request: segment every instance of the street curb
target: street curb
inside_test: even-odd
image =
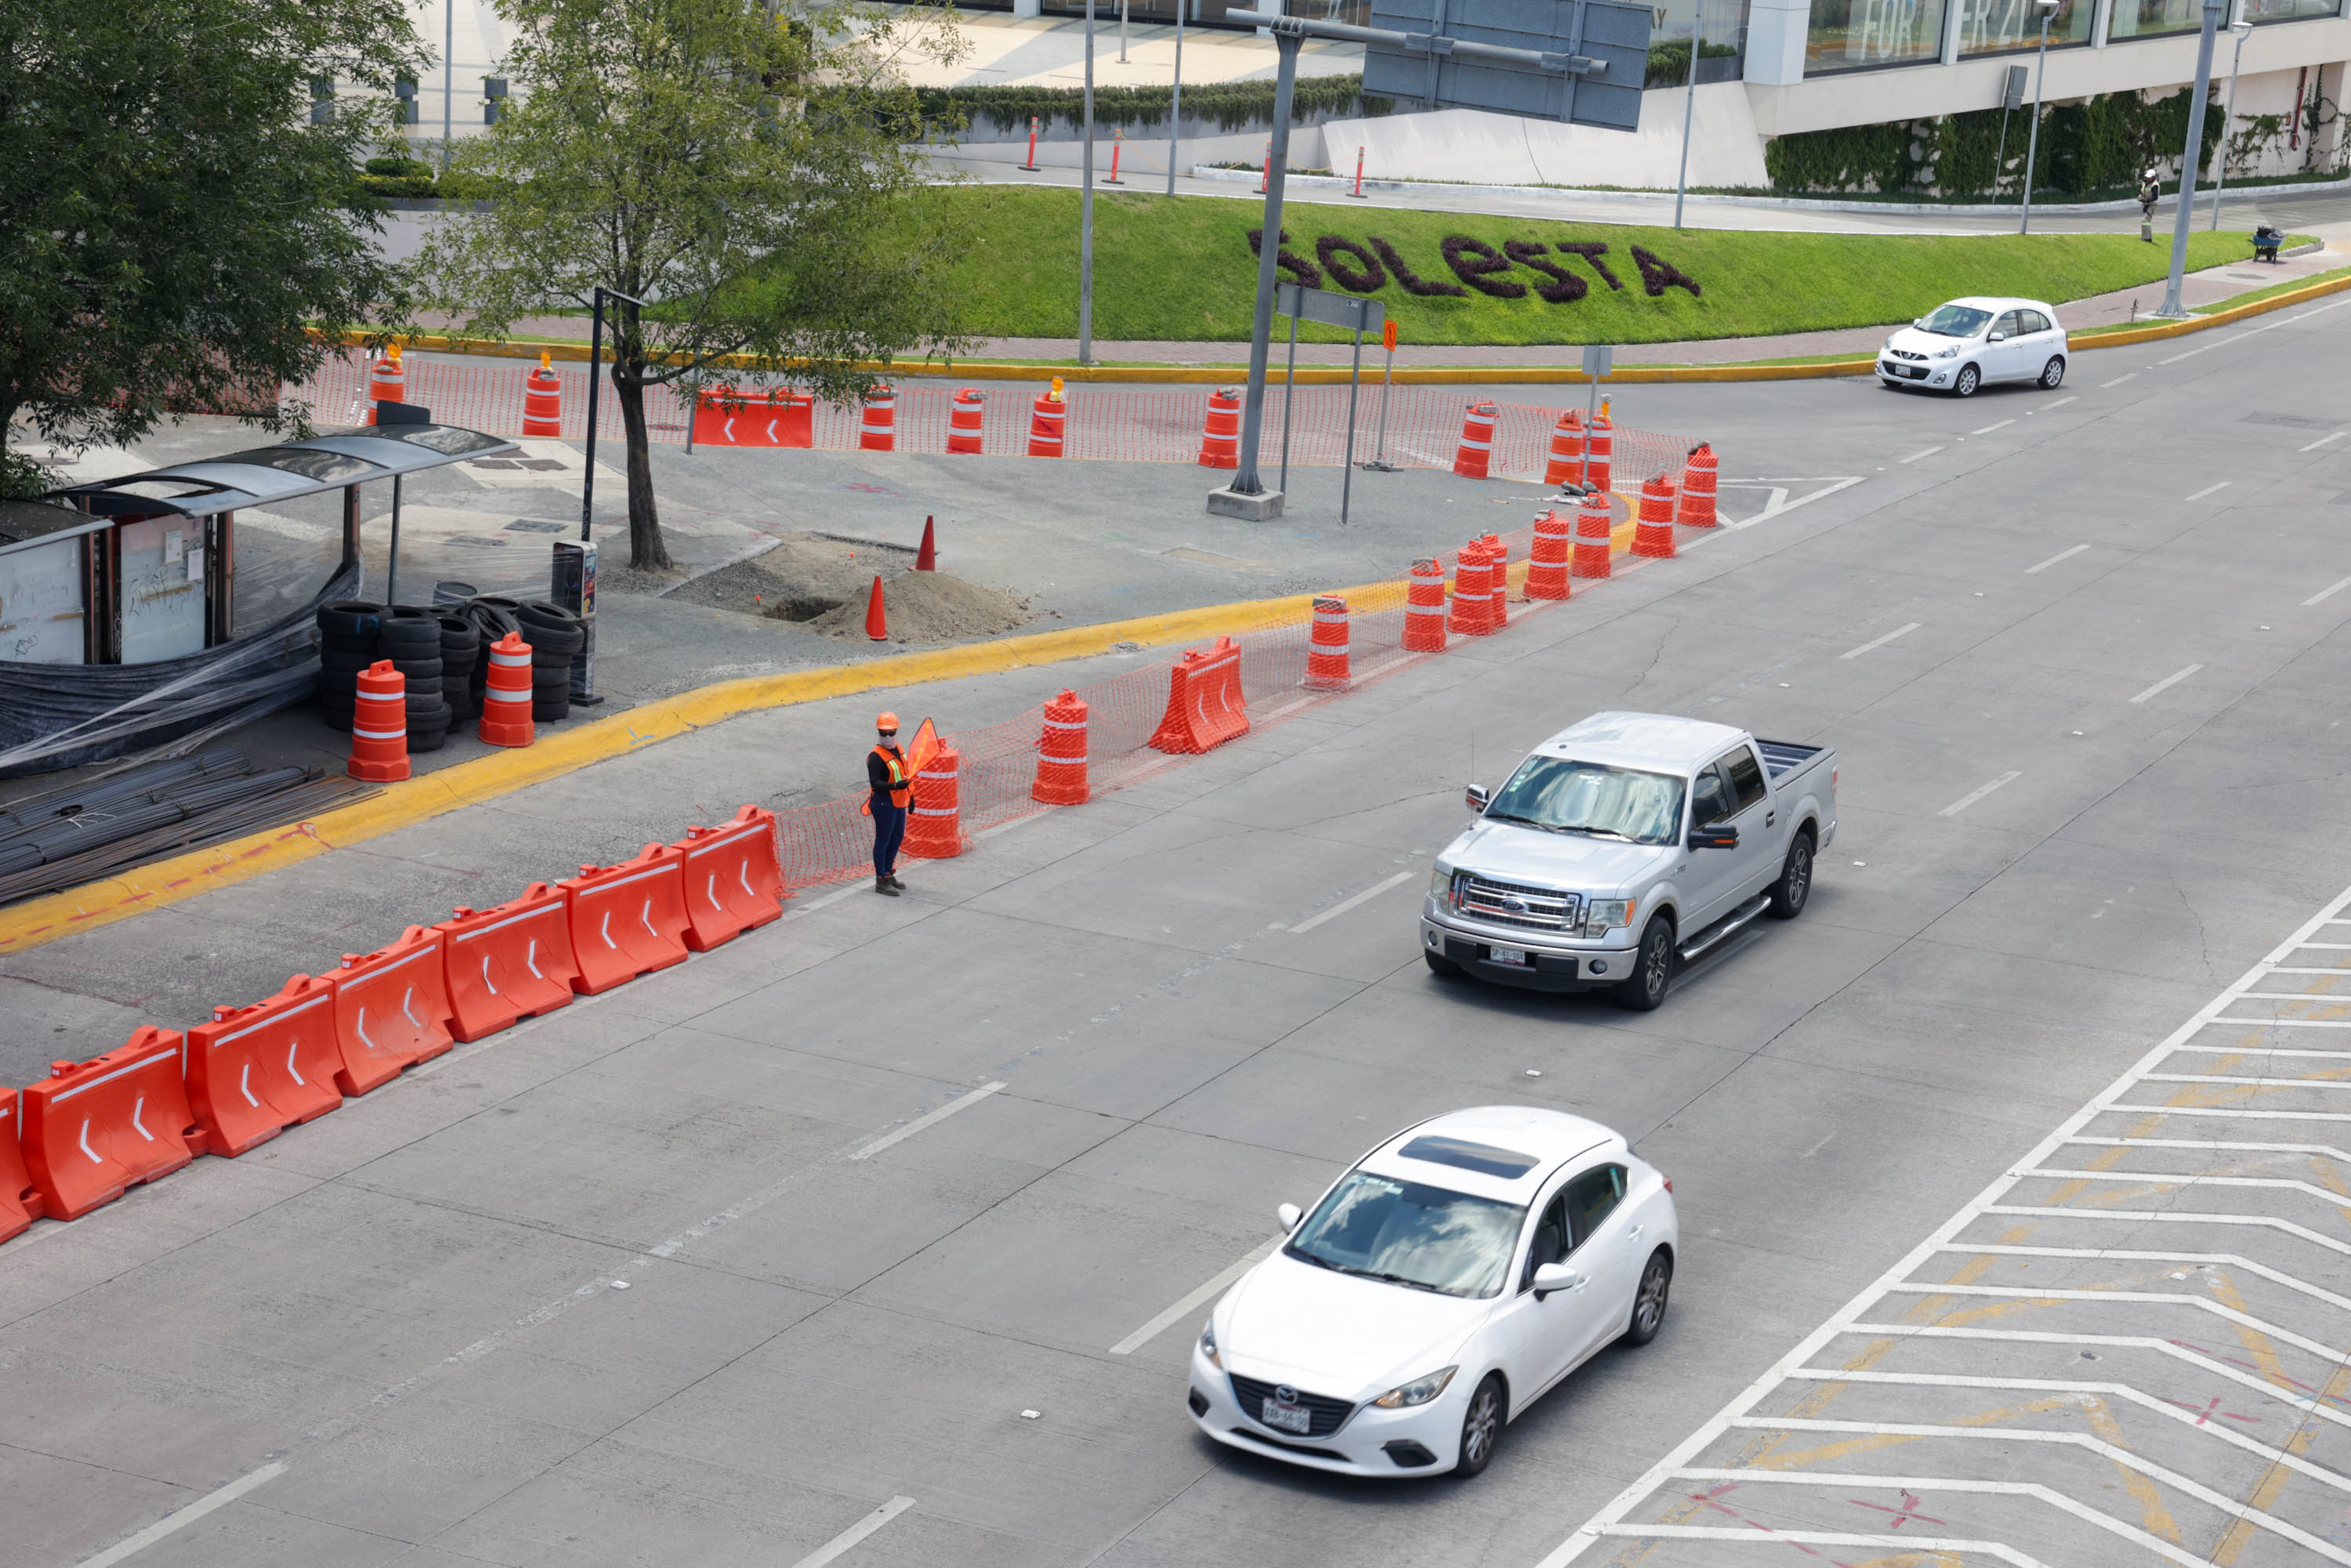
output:
[[[1234,368],[1078,367],[1009,363],[962,362],[934,369],[868,361],[858,368],[898,377],[998,382],[1235,385],[1243,373]],[[1822,379],[1870,374],[1876,357],[1801,365],[1621,366],[1603,380],[1605,384],[1743,382]],[[2074,350],[2123,346],[2185,335],[2351,287],[2351,276],[2325,281],[2224,311],[2152,327],[2077,339]],[[1502,365],[1499,367],[1410,367],[1393,372],[1395,385],[1588,384],[1581,369]],[[543,352],[567,361],[587,361],[586,345],[523,343],[432,335],[401,337],[403,347],[426,351],[532,360]],[[1352,377],[1341,367],[1301,367],[1295,375],[1298,385],[1346,385]],[[747,356],[728,356],[717,368],[755,371],[768,365]],[[333,337],[345,347],[362,346],[369,335],[349,331]],[[1270,368],[1268,384],[1284,384],[1286,377]],[[1376,375],[1364,384],[1379,384]]]

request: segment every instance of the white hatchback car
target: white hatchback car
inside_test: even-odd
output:
[[[1955,299],[1893,334],[1877,355],[1877,372],[1883,385],[1896,389],[1919,388],[1947,391],[1961,397],[1971,396],[1982,383],[2027,381],[2053,390],[2062,384],[2069,355],[2069,341],[2051,306],[2043,302],[2012,298],[1972,297]]]
[[[1335,1473],[1377,1478],[1483,1470],[1506,1424],[1605,1345],[1652,1341],[1664,1321],[1678,1239],[1670,1181],[1633,1154],[1625,1137],[1583,1117],[1541,1109],[1498,1106],[1456,1112],[1410,1127],[1379,1145],[1335,1182],[1309,1215],[1286,1203],[1278,1211],[1290,1233],[1282,1248],[1246,1273],[1216,1305],[1191,1356],[1188,1409],[1207,1436],[1237,1448]]]

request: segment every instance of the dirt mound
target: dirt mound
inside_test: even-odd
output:
[[[764,554],[703,576],[675,590],[670,597],[724,610],[780,620],[844,641],[865,642],[864,616],[873,577],[883,577],[890,641],[896,643],[947,642],[986,636],[1018,628],[1034,617],[1018,594],[967,581],[946,573],[912,571],[914,551],[904,547],[806,533],[787,537]]]

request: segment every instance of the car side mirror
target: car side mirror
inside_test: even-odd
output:
[[[1490,802],[1490,791],[1485,787],[1472,784],[1465,789],[1465,802],[1470,810],[1482,814]]]
[[[1302,1218],[1302,1211],[1298,1205],[1284,1202],[1277,1207],[1276,1215],[1285,1233],[1294,1231]]]
[[[2008,334],[2000,331],[1993,331],[1988,335],[1988,341],[1996,343],[2005,341]]]
[[[1584,1277],[1563,1263],[1554,1262],[1539,1266],[1533,1274],[1532,1290],[1539,1301],[1552,1292],[1574,1289],[1584,1283]]]
[[[1693,828],[1688,838],[1688,847],[1692,849],[1734,849],[1740,842],[1739,830],[1734,825],[1718,825],[1713,827]]]

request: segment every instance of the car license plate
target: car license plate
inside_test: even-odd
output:
[[[1301,1405],[1285,1405],[1269,1396],[1262,1401],[1260,1420],[1268,1427],[1299,1435],[1308,1435],[1311,1429],[1311,1412],[1310,1408]]]
[[[1527,950],[1499,946],[1493,946],[1489,949],[1490,962],[1526,967],[1531,963]]]

